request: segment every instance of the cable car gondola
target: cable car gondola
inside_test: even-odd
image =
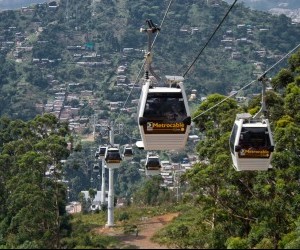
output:
[[[93,172],[99,172],[100,170],[99,164],[97,163],[95,163],[93,167]]]
[[[105,158],[105,154],[106,152],[108,147],[106,146],[100,146],[98,152],[99,159],[104,159]]]
[[[133,157],[133,148],[130,146],[125,146],[124,148],[123,155],[123,159],[126,160],[131,160]]]
[[[148,153],[147,156],[145,166],[145,174],[148,176],[159,175],[161,171],[161,163],[159,157],[159,156]]]
[[[251,120],[251,115],[247,113],[245,114],[238,114],[235,121],[231,134],[230,139],[230,149],[234,167],[238,171],[243,171],[247,170],[251,171],[260,170],[267,170],[273,167],[270,165],[272,157],[272,154],[274,150],[274,144],[271,131],[270,126],[268,119],[263,119],[259,121],[255,120]]]
[[[266,94],[266,85],[267,79],[265,74],[257,80],[261,81],[263,86],[262,91],[262,108],[252,117],[250,113],[237,114],[231,134],[230,139],[230,149],[234,167],[238,171],[249,170],[247,171],[263,170],[265,171],[272,168],[271,164],[272,155],[275,147],[270,127],[269,120],[265,118],[267,113],[265,100]]]
[[[184,148],[187,141],[191,123],[191,118],[186,95],[182,81],[183,77],[165,76],[169,80],[175,82],[175,86],[173,84],[168,87],[161,87],[151,86],[151,81],[147,80],[142,89],[138,111],[138,123],[142,140],[142,142],[138,142],[137,146],[146,150],[180,150]]]
[[[106,151],[105,157],[106,167],[109,168],[116,168],[120,167],[120,166],[122,159],[118,148],[114,147],[109,147]]]

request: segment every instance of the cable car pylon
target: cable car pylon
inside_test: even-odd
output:
[[[99,146],[98,150],[95,155],[96,158],[102,160],[102,183],[101,202],[103,206],[105,203],[105,168],[109,169],[108,189],[108,193],[107,212],[108,210],[106,227],[115,227],[114,220],[114,178],[113,180],[114,174],[114,169],[120,168],[122,160],[130,160],[133,156],[132,147],[128,144],[124,146],[124,151],[121,157],[120,149],[119,145],[114,143],[115,130],[113,121],[107,128],[109,135],[109,145],[105,145]],[[119,131],[120,133],[120,126]]]

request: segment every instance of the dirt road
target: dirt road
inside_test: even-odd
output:
[[[166,246],[160,245],[152,241],[151,238],[157,231],[165,226],[169,222],[179,215],[176,213],[172,213],[164,215],[157,216],[150,218],[146,218],[138,224],[138,236],[134,233],[130,235],[125,235],[117,232],[113,228],[104,230],[100,233],[105,233],[109,235],[112,235],[118,238],[123,244],[131,247],[137,249],[171,249]]]

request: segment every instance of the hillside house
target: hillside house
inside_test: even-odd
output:
[[[129,54],[127,53],[133,52],[133,48],[123,48],[123,53],[125,54]]]
[[[101,205],[101,199],[102,191],[97,191],[95,197],[92,199],[89,195],[89,191],[81,191],[82,195],[83,193],[83,198],[84,198],[86,202],[90,202],[91,204],[90,208],[88,209],[93,211],[99,209],[101,208],[100,203]],[[108,191],[106,191],[105,194],[105,201],[107,204],[108,200]]]
[[[77,94],[68,94],[67,99],[67,101],[78,100],[79,102],[79,98]]]
[[[194,33],[199,31],[199,28],[197,27],[191,27],[191,32],[192,36]]]
[[[116,110],[122,106],[123,102],[119,101],[117,102],[109,102],[109,107],[111,112],[112,111]]]
[[[241,57],[241,53],[239,52],[232,52],[231,54],[231,58],[234,59],[240,59]]]
[[[126,66],[122,65],[120,66],[119,66],[117,70],[117,74],[124,74],[126,70]]]
[[[93,92],[89,90],[84,90],[80,92],[80,94],[82,98],[86,97],[90,97],[93,96]]]
[[[181,29],[180,27],[180,32],[184,33],[188,33],[189,31],[187,27],[182,27]]]

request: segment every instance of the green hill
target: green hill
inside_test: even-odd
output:
[[[64,86],[71,82],[83,82],[87,90],[92,89],[105,100],[110,99],[112,91],[106,92],[107,86],[113,86],[116,80],[116,69],[119,65],[126,64],[128,69],[126,76],[132,83],[141,77],[140,71],[144,54],[142,51],[146,49],[147,36],[139,32],[141,27],[146,27],[145,19],[151,19],[160,26],[167,9],[167,2],[154,1],[150,4],[146,1],[125,1],[61,1],[55,8],[42,4],[20,11],[7,11],[0,13],[0,22],[2,47],[0,57],[1,62],[0,79],[1,106],[0,114],[23,119],[33,118],[36,113],[35,104],[44,104],[52,97],[53,87],[49,79],[54,79]],[[207,1],[192,1],[188,3],[174,2],[169,9],[153,48],[154,57],[153,65],[159,75],[185,75],[187,92],[196,89],[199,97],[215,92],[225,94],[244,85],[273,64],[283,55],[293,48],[299,40],[299,26],[291,24],[291,20],[284,16],[276,17],[263,12],[251,11],[238,3],[233,9],[211,41],[205,48],[189,72],[185,72],[201,50],[228,10],[230,5],[220,0],[217,4],[207,4]],[[78,61],[99,63],[95,68],[78,66]],[[122,100],[126,99],[127,93],[122,90],[115,99]],[[124,55],[123,48],[132,48],[131,53]],[[133,93],[132,98],[138,97],[138,93]],[[270,77],[276,72],[272,70]],[[249,93],[257,92],[252,89]]]
[[[130,84],[142,78],[139,74],[147,45],[147,37],[138,30],[146,25],[145,20],[151,18],[155,24],[160,24],[169,3],[157,1],[120,1],[68,1],[50,4],[42,4],[17,11],[0,12],[0,39],[1,43],[0,68],[0,248],[6,249],[27,248],[109,248],[124,246],[114,238],[94,234],[94,230],[106,224],[106,208],[91,214],[86,214],[92,200],[84,200],[80,190],[88,190],[92,197],[99,186],[100,174],[93,172],[96,148],[106,140],[107,134],[100,130],[97,139],[78,144],[82,135],[92,134],[91,121],[104,122],[115,119],[123,124],[117,128],[126,132],[116,136],[116,142],[121,144],[131,142],[133,136],[138,136],[135,114],[122,110],[118,101],[125,101],[131,91]],[[283,61],[278,61],[299,43],[299,26],[294,26],[286,16],[277,17],[237,5],[233,9],[224,23],[200,56],[185,78],[188,94],[193,89],[197,89],[197,97],[191,104],[195,132],[202,136],[197,144],[188,144],[184,152],[160,152],[161,160],[170,160],[183,167],[183,159],[188,162],[191,153],[195,153],[193,164],[180,175],[170,177],[175,184],[170,188],[161,185],[163,176],[145,177],[138,170],[145,151],[136,151],[132,162],[123,162],[114,177],[116,199],[122,197],[125,208],[116,209],[116,221],[127,233],[146,216],[152,216],[169,212],[178,212],[178,217],[155,236],[155,240],[173,248],[230,249],[258,249],[299,248],[299,230],[300,102],[300,51],[296,51]],[[171,5],[153,49],[153,66],[159,75],[183,75],[229,9],[229,5],[222,1],[188,1],[181,1]],[[242,95],[249,97],[248,102],[240,103],[233,98],[227,98],[230,91],[237,90],[277,63],[268,73],[267,78],[272,77],[266,96],[267,115],[270,120],[275,146],[271,169],[267,171],[234,171],[228,142],[236,113],[245,112],[255,114],[261,105],[261,97],[252,94],[261,92],[261,86],[251,85]],[[80,200],[83,207],[83,213],[75,216],[68,214],[66,209],[67,201]],[[59,107],[63,103],[72,111],[70,120],[78,119],[74,126],[74,121],[64,122],[65,115]],[[118,66],[126,66],[126,80],[120,86]],[[39,108],[46,110],[49,106],[57,117],[48,113],[36,116]],[[139,97],[139,90],[134,89],[130,96],[133,100]],[[130,102],[131,108],[136,108],[137,102]],[[77,133],[77,127],[84,128]]]

